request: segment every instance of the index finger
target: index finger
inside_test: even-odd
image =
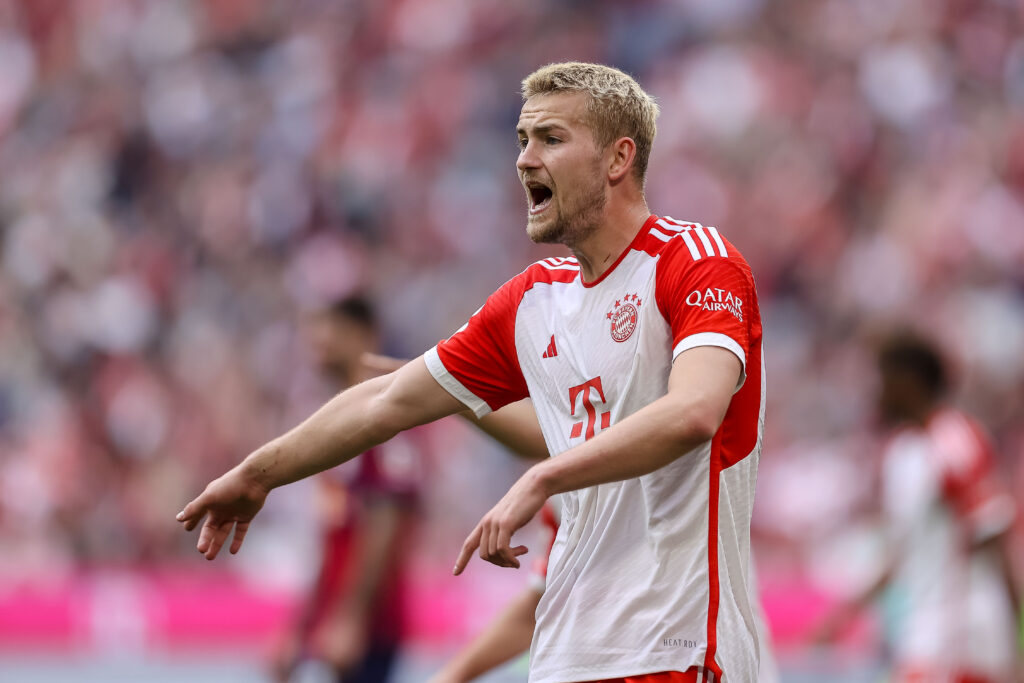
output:
[[[456,576],[460,575],[466,566],[473,553],[479,546],[482,530],[481,526],[479,523],[465,541],[460,554],[453,569],[453,574]]]

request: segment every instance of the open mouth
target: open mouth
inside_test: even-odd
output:
[[[553,191],[546,185],[538,181],[530,180],[525,185],[529,201],[529,214],[534,215],[538,214],[545,210],[550,204],[553,197]]]

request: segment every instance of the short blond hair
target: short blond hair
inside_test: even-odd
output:
[[[524,101],[536,95],[563,92],[583,92],[589,95],[587,113],[597,146],[602,149],[620,137],[630,137],[636,145],[635,172],[642,188],[644,184],[649,159],[656,130],[656,124],[659,108],[653,97],[646,93],[632,77],[617,69],[603,65],[577,62],[547,64],[522,80],[522,96]]]

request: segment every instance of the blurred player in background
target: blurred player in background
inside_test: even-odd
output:
[[[882,419],[893,428],[882,462],[882,502],[887,525],[889,560],[875,584],[831,617],[820,634],[830,638],[863,606],[878,596],[884,587],[892,585],[901,608],[894,636],[895,680],[899,683],[1002,683],[1023,680],[1014,616],[1020,613],[1020,598],[1006,545],[1016,516],[1015,503],[1001,483],[990,439],[972,418],[944,403],[948,383],[947,368],[933,343],[910,333],[893,334],[881,347],[878,360],[881,379],[879,406]]]
[[[517,167],[528,202],[527,234],[535,241],[568,245],[574,257],[541,260],[504,284],[457,333],[393,374],[361,383],[336,397],[296,428],[260,448],[209,486],[176,517],[188,531],[205,519],[196,548],[213,560],[231,534],[230,551],[236,553],[270,490],[343,462],[406,429],[470,408],[478,417],[530,396],[551,457],[531,467],[467,537],[453,572],[461,574],[474,551],[498,566],[519,567],[525,546],[512,546],[512,536],[555,494],[562,494],[563,517],[549,561],[547,584],[538,608],[529,670],[533,683],[607,680],[698,683],[755,681],[758,670],[758,645],[749,582],[749,530],[763,425],[764,395],[760,317],[752,274],[743,256],[714,228],[650,214],[643,192],[647,162],[654,136],[657,106],[630,76],[602,65],[571,63],[546,66],[524,80]]]
[[[383,683],[387,681],[401,643],[403,602],[402,567],[405,556],[398,544],[408,540],[421,472],[411,438],[403,435],[315,478],[315,500],[322,527],[321,559],[317,578],[300,609],[300,614],[274,655],[273,672],[276,681],[289,681],[303,660],[316,660],[332,668],[339,683]],[[306,335],[317,362],[335,390],[354,385],[370,376],[359,361],[363,354],[378,349],[376,319],[370,304],[362,298],[348,298],[310,315],[305,324]]]

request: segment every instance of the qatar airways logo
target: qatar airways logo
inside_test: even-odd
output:
[[[727,311],[733,314],[739,321],[743,322],[742,300],[734,295],[730,291],[719,288],[708,288],[702,291],[698,290],[692,291],[685,300],[688,305],[698,307],[706,311]]]

